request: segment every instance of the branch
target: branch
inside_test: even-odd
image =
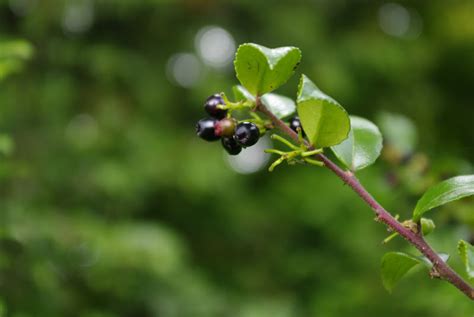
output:
[[[365,201],[368,206],[373,210],[376,216],[375,220],[383,223],[392,231],[396,232],[420,251],[425,257],[429,259],[433,266],[432,276],[436,276],[449,282],[461,291],[472,300],[474,300],[474,289],[465,281],[445,262],[440,257],[424,239],[421,233],[417,233],[404,226],[398,221],[374,199],[371,195],[351,172],[347,172],[342,169],[323,154],[316,154],[314,157],[324,163],[324,165],[334,173],[346,184]],[[297,143],[299,143],[298,135],[281,120],[278,118],[261,102],[259,97],[256,98],[256,109],[266,115],[272,121],[274,125]],[[307,143],[310,150],[314,148]]]

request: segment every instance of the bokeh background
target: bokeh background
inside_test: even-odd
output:
[[[194,136],[194,123],[204,115],[202,106],[206,96],[219,91],[229,92],[236,81],[231,63],[238,43],[254,42],[270,47],[292,45],[303,49],[303,59],[296,75],[304,72],[351,113],[371,119],[381,126],[386,142],[384,153],[375,166],[359,174],[364,184],[392,213],[408,218],[417,198],[432,183],[450,176],[473,173],[474,152],[473,105],[474,65],[474,1],[461,1],[292,1],[134,0],[0,0],[0,316],[79,316],[83,317],[212,316],[256,317],[261,316],[473,316],[473,304],[448,283],[429,279],[425,270],[414,271],[389,295],[382,287],[379,268],[382,255],[391,249],[417,253],[398,238],[386,245],[380,243],[388,234],[383,226],[374,223],[372,214],[343,183],[326,170],[308,166],[280,167],[273,173],[266,172],[269,158],[261,150],[270,146],[268,138],[236,158],[229,158],[217,143],[206,143]],[[455,245],[459,238],[473,241],[474,200],[465,199],[430,213],[439,227],[429,239],[437,250],[451,253],[450,263],[462,272]],[[297,75],[277,92],[295,97]]]

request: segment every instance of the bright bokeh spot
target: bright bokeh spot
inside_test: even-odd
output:
[[[197,34],[195,40],[196,49],[199,55],[207,65],[217,68],[222,68],[228,66],[231,62],[234,56],[236,47],[234,39],[230,33],[221,27],[213,26],[208,26],[201,29]]]
[[[64,30],[68,33],[81,33],[85,32],[90,29],[92,25],[94,16],[94,7],[92,1],[88,0],[83,0],[81,1],[72,1],[65,6],[62,21],[62,25]]]
[[[422,28],[422,23],[421,18],[417,12],[409,10],[400,4],[394,3],[386,3],[381,6],[378,13],[378,20],[381,28],[386,34],[397,37],[404,37],[415,38],[420,35]]]
[[[236,156],[232,156],[228,155],[228,162],[233,170],[241,174],[249,174],[254,173],[260,170],[265,167],[268,162],[270,158],[270,154],[265,153],[264,150],[271,147],[271,142],[267,136],[263,137],[253,146],[242,150],[240,154]]]
[[[195,54],[189,53],[177,53],[169,58],[167,65],[167,74],[170,81],[175,83],[185,88],[190,88],[196,85],[201,77],[202,67],[198,59]]]

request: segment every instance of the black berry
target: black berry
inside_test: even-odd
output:
[[[242,147],[231,137],[224,137],[221,142],[225,150],[231,155],[236,155],[240,153],[242,149]]]
[[[215,127],[217,120],[214,118],[205,118],[200,120],[199,120],[196,125],[196,134],[201,138],[207,141],[215,141],[219,139],[220,137],[215,134]]]
[[[260,133],[258,127],[253,123],[248,122],[244,122],[238,124],[235,130],[234,138],[237,143],[243,147],[248,147],[254,145],[258,140],[260,136]]]
[[[224,118],[216,123],[215,128],[215,134],[219,136],[226,137],[231,137],[234,133],[236,125],[236,120],[232,118]]]
[[[225,105],[225,103],[221,95],[219,94],[214,94],[207,98],[206,102],[204,106],[206,112],[211,116],[217,119],[221,119],[225,117],[227,114],[227,110],[218,108],[218,105]]]
[[[298,116],[294,116],[296,117],[291,118],[289,122],[289,126],[294,132],[298,133],[298,128],[300,128],[302,132],[303,136],[304,134],[304,130],[303,132],[301,122]]]

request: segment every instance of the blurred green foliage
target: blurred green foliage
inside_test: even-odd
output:
[[[404,1],[399,4],[362,1],[281,1],[273,3],[241,0],[226,3],[204,0],[163,1],[59,0],[4,0],[0,2],[0,76],[10,75],[0,82],[0,315],[5,316],[79,316],[83,317],[144,316],[468,316],[474,314],[474,305],[449,284],[430,279],[421,271],[403,280],[391,296],[383,290],[379,267],[382,254],[389,250],[413,251],[401,240],[393,240],[387,247],[380,244],[387,234],[382,226],[375,224],[367,207],[326,170],[302,166],[281,169],[270,175],[264,170],[245,176],[234,171],[217,145],[203,143],[194,136],[193,123],[202,116],[203,99],[236,83],[231,64],[215,55],[221,47],[200,47],[199,31],[211,24],[226,29],[236,43],[253,42],[270,47],[293,45],[303,49],[301,69],[351,113],[375,120],[381,110],[410,117],[418,130],[417,152],[401,153],[389,143],[376,166],[360,173],[363,183],[390,210],[407,219],[418,197],[427,187],[442,178],[472,172],[474,149],[472,89],[474,82],[474,1]],[[473,199],[456,202],[432,213],[438,227],[429,237],[436,249],[452,254],[450,262],[460,270],[461,262],[455,255],[457,238],[472,239],[474,224]],[[278,92],[295,97],[297,76]]]
[[[32,57],[33,52],[33,48],[28,42],[20,40],[14,41],[8,41],[0,42],[0,81],[8,75],[21,70],[25,60],[27,60]]]

